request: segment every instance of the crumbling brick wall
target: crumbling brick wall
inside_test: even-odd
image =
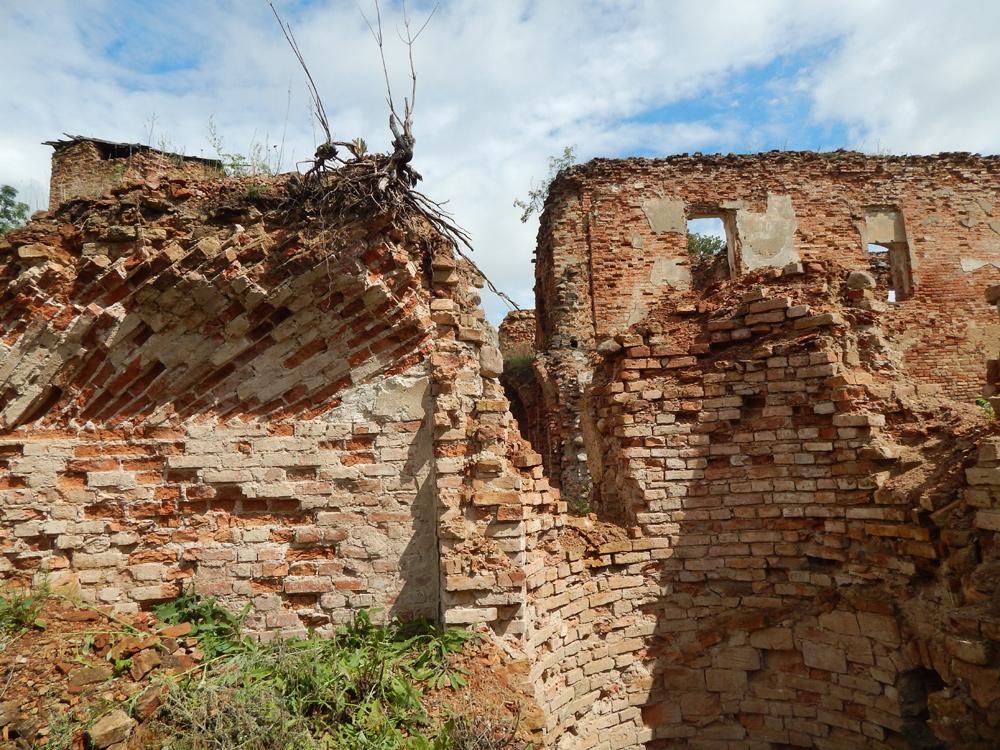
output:
[[[549,491],[538,457],[518,437],[499,380],[503,365],[495,332],[485,320],[476,288],[483,281],[430,226],[401,223],[378,213],[337,226],[296,213],[283,178],[250,195],[245,180],[188,183],[182,180],[126,186],[104,199],[70,203],[0,241],[3,337],[0,352],[0,575],[21,584],[49,576],[79,580],[85,598],[127,611],[169,598],[189,583],[235,607],[253,602],[249,626],[259,632],[327,628],[363,606],[389,614],[435,616],[454,623],[486,623],[514,638],[524,630],[528,537],[559,522],[559,495]]]
[[[601,436],[598,515],[616,522],[570,517],[539,570],[529,578],[529,644],[536,654],[531,674],[557,748],[755,747],[880,748],[935,745],[935,735],[958,747],[985,747],[998,739],[988,717],[998,682],[989,657],[998,644],[990,602],[996,594],[993,516],[997,429],[972,405],[956,406],[882,364],[894,358],[863,298],[850,301],[843,270],[814,267],[753,286],[719,292],[703,309],[676,301],[624,336],[598,367],[591,401]]]
[[[505,359],[533,357],[535,353],[536,323],[534,310],[512,310],[506,315],[499,328],[499,341],[501,351]]]
[[[480,310],[478,275],[433,228],[379,213],[335,226],[289,209],[280,178],[262,196],[237,179],[193,184],[178,180],[121,188],[118,195],[71,203],[0,240],[0,571],[5,582],[76,579],[86,599],[129,611],[169,597],[189,582],[235,607],[252,601],[251,628],[261,635],[331,627],[362,606],[488,626],[531,680],[542,712],[524,717],[551,748],[893,748],[940,737],[958,748],[996,745],[999,562],[1000,454],[997,426],[977,406],[953,402],[911,376],[904,354],[910,342],[887,322],[877,278],[833,260],[759,268],[707,291],[663,295],[645,305],[640,321],[600,340],[567,329],[565,343],[543,353],[535,369],[547,421],[569,393],[574,421],[565,422],[597,515],[567,515],[567,498],[550,486],[545,466],[558,453],[523,441],[503,391],[500,341]],[[560,275],[574,295],[587,288],[576,268],[566,258]],[[572,300],[560,281],[538,312]],[[545,421],[549,435],[565,425]]]
[[[426,237],[387,229],[384,218],[342,226],[332,235],[249,200],[241,182],[190,185],[174,180],[132,190],[127,199],[77,204],[3,238],[2,347],[0,351],[0,493],[3,497],[0,564],[4,578],[27,581],[44,574],[77,576],[87,598],[128,610],[170,597],[188,582],[233,604],[254,601],[253,629],[289,631],[343,620],[360,606],[436,617],[440,611],[430,358],[433,345],[429,284],[422,267]],[[280,198],[280,180],[269,187]]]
[[[982,298],[982,289],[1000,280],[1000,159],[956,153],[932,157],[871,157],[849,152],[818,153],[772,153],[741,156],[679,156],[658,160],[598,160],[563,172],[552,186],[539,234],[536,280],[540,351],[561,398],[561,447],[554,449],[564,493],[586,494],[587,474],[579,464],[581,427],[580,382],[590,377],[586,354],[640,320],[664,298],[683,293],[692,286],[686,239],[686,219],[718,215],[728,227],[731,274],[807,260],[834,260],[846,268],[867,269],[872,263],[866,244],[879,242],[886,248],[897,301],[880,309],[880,325],[900,340],[907,375],[917,382],[939,385],[948,396],[968,402],[980,394],[982,352],[997,345],[1000,328]]]
[[[147,180],[173,179],[202,180],[222,176],[221,164],[217,161],[167,153],[137,144],[113,144],[95,139],[76,138],[69,141],[50,142],[56,149],[52,157],[49,209],[54,209],[63,202],[75,198],[100,196],[126,184]]]

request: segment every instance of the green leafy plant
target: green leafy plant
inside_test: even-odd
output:
[[[24,224],[27,220],[29,212],[29,205],[17,200],[17,190],[9,185],[0,185],[0,236]]]
[[[157,618],[168,624],[190,623],[192,627],[190,635],[197,638],[199,646],[207,661],[222,655],[238,651],[244,646],[244,639],[241,633],[244,622],[250,611],[250,602],[237,614],[232,613],[213,598],[200,595],[191,588],[184,592],[177,598],[154,607],[153,611]]]
[[[976,405],[984,411],[989,418],[994,419],[997,417],[996,413],[992,405],[988,399],[980,397],[975,400]]]
[[[716,256],[726,251],[727,245],[725,239],[714,235],[688,232],[687,237],[687,247],[689,255],[695,258],[708,258]]]
[[[224,150],[224,141],[216,126],[214,119],[210,115],[207,128],[207,138],[222,165],[223,170],[226,176],[239,177],[277,174],[280,170],[281,155],[276,144],[271,151],[254,138],[251,142],[246,154]]]
[[[50,715],[49,722],[49,732],[45,746],[45,750],[71,750],[74,746],[74,741],[77,731],[77,727],[66,712],[55,712]]]
[[[251,183],[246,186],[246,196],[250,199],[258,199],[267,193],[268,187],[266,184],[260,183]]]
[[[526,223],[533,214],[541,213],[549,193],[550,186],[560,173],[576,163],[576,146],[565,146],[561,155],[548,157],[548,174],[543,183],[537,186],[533,184],[529,190],[527,200],[515,199],[513,205],[522,211],[520,219],[522,223]]]
[[[415,681],[428,683],[432,688],[439,689],[445,686],[456,689],[466,686],[464,670],[449,665],[449,656],[462,651],[468,641],[477,637],[475,633],[460,628],[441,628],[428,619],[420,619],[403,624],[396,623],[397,634],[406,638],[401,645],[405,653],[415,654],[411,662],[405,664],[406,669]]]
[[[39,616],[47,598],[50,594],[48,588],[43,586],[35,589],[11,590],[5,593],[0,593],[0,633],[8,634],[22,632],[34,627],[44,627],[44,622],[40,620]]]

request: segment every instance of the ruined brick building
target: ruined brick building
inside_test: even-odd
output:
[[[222,175],[223,170],[221,162],[217,160],[171,153],[140,144],[121,143],[83,136],[67,136],[67,139],[45,142],[54,149],[50,181],[50,209],[54,209],[64,201],[79,197],[97,197],[117,187],[138,180],[168,178],[177,178],[197,180],[211,179]]]
[[[726,227],[729,276],[807,261],[835,262],[848,269],[868,270],[876,258],[883,261],[874,305],[882,330],[899,338],[900,365],[911,382],[937,387],[947,396],[970,403],[981,393],[983,357],[1000,346],[1000,327],[981,290],[1000,281],[1000,205],[997,200],[1000,160],[964,155],[933,157],[870,157],[844,152],[817,154],[773,153],[751,156],[675,157],[663,160],[598,161],[565,175],[554,185],[539,238],[536,287],[539,343],[563,412],[548,442],[552,473],[561,476],[563,491],[586,492],[588,470],[582,465],[580,443],[586,432],[578,423],[580,386],[590,378],[589,354],[644,319],[664,301],[692,290],[692,277],[686,244],[686,219],[720,217]],[[885,249],[885,258],[867,252],[873,244]],[[754,319],[748,329],[735,335],[749,337]]]
[[[262,194],[238,180],[134,179],[96,197],[70,199],[0,241],[0,575],[10,582],[75,581],[86,599],[128,611],[171,597],[188,582],[232,605],[253,603],[249,627],[259,635],[329,628],[363,606],[487,627],[523,671],[539,705],[525,717],[552,748],[988,748],[1000,743],[1000,556],[1000,430],[973,401],[984,381],[1000,382],[997,354],[1000,160],[969,156],[875,158],[837,152],[592,163],[565,172],[553,186],[539,233],[536,311],[510,317],[497,337],[478,306],[479,275],[430,224],[374,210],[334,223],[295,206],[295,180],[276,178]],[[729,278],[695,284],[685,246],[687,218],[718,215],[727,225]],[[500,344],[515,352],[516,372],[503,372]],[[873,266],[864,249],[882,243],[888,256]]]

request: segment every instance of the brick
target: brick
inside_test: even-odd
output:
[[[803,659],[806,665],[812,667],[830,672],[842,674],[847,672],[847,663],[844,651],[836,646],[804,640],[802,644]]]

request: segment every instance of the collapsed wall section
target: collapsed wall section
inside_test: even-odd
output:
[[[990,717],[999,676],[990,659],[999,644],[990,602],[997,596],[993,524],[997,430],[973,407],[959,408],[880,364],[894,355],[862,298],[850,304],[840,269],[829,273],[817,266],[719,300],[701,312],[679,304],[618,339],[621,348],[598,365],[592,402],[602,451],[597,513],[616,522],[567,517],[562,533],[542,546],[548,554],[544,568],[528,579],[532,673],[555,746],[567,748],[754,747],[876,748],[988,746],[997,739]]]

